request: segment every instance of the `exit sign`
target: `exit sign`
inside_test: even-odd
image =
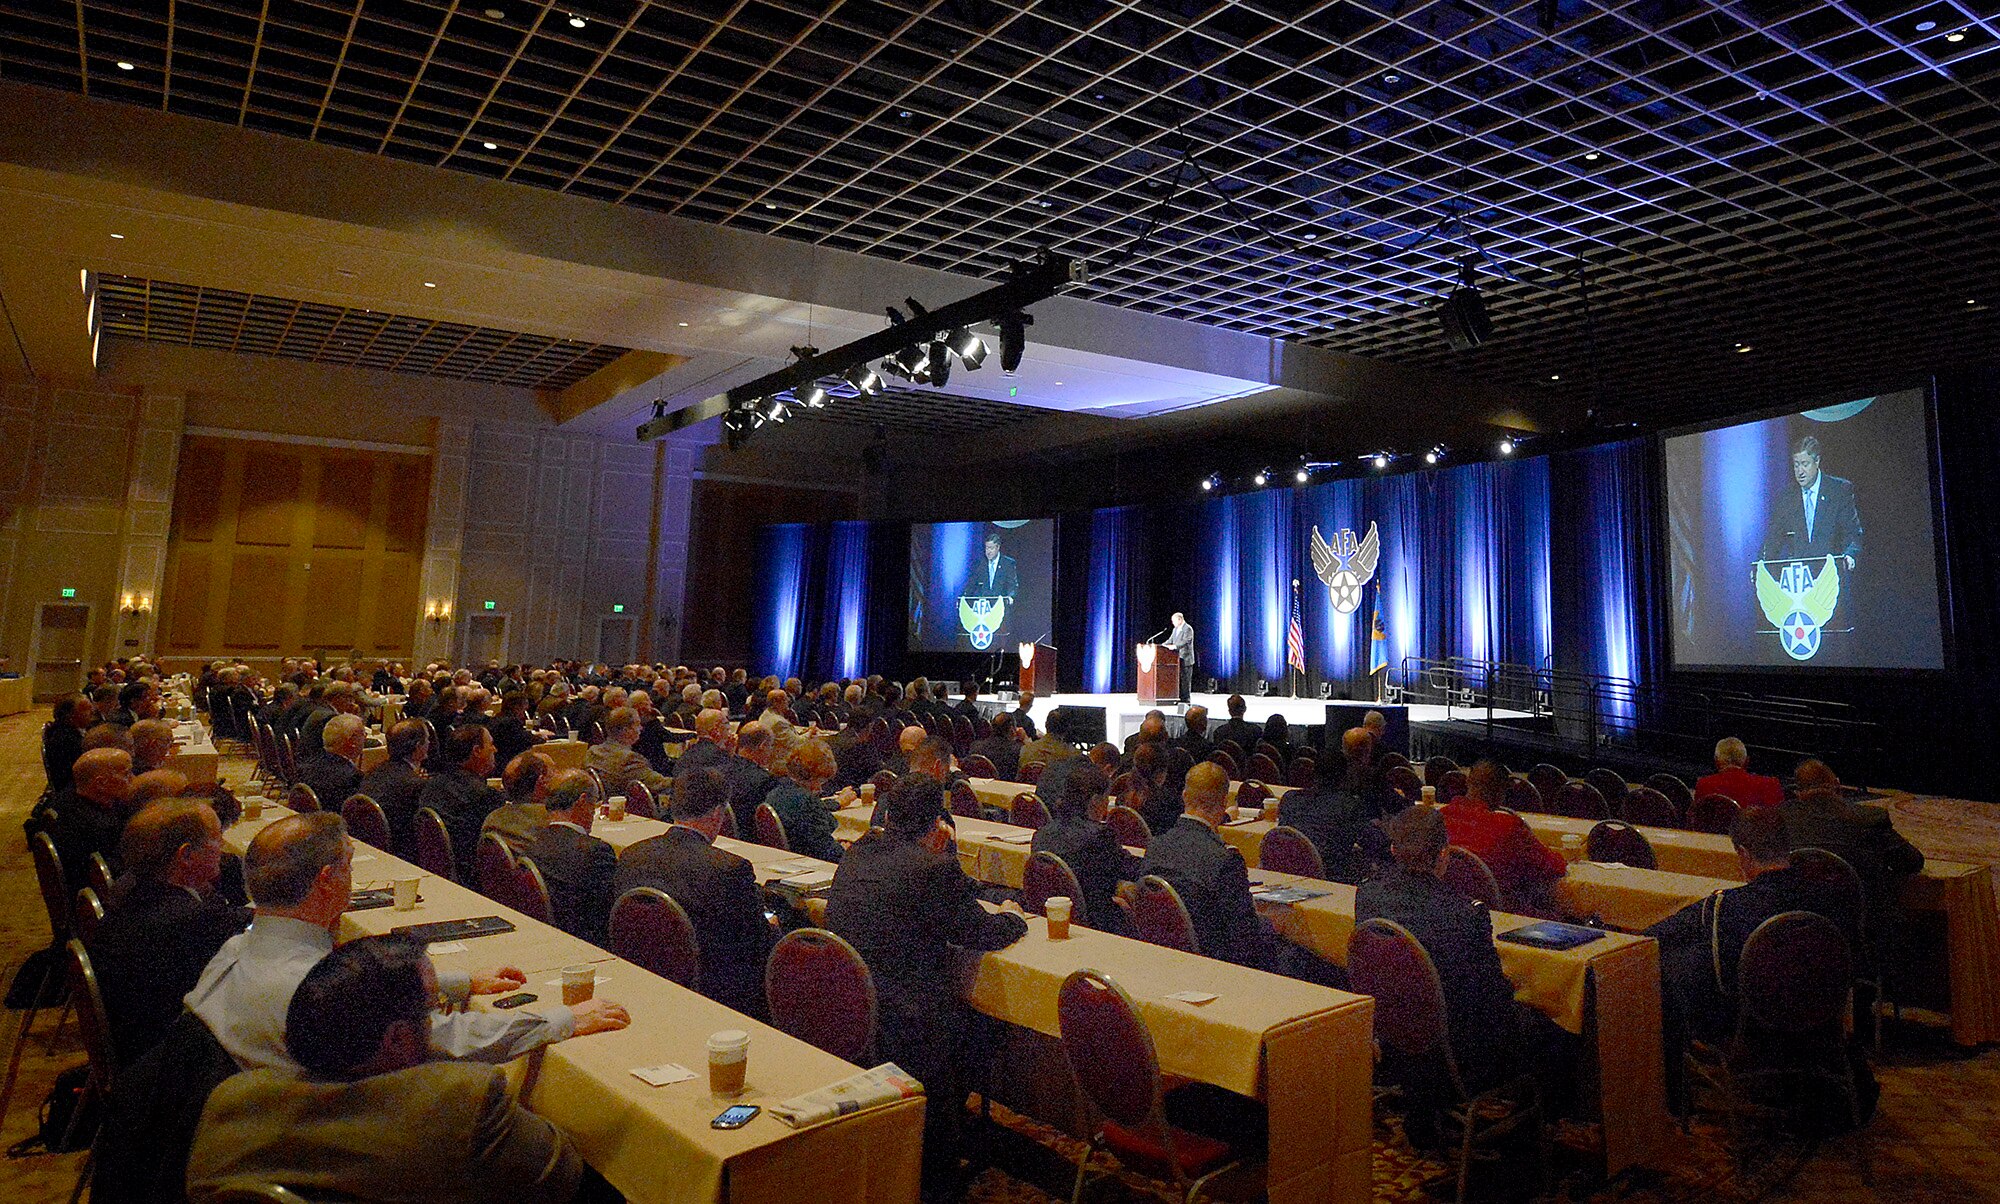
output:
[[[622,614],[625,610],[624,604],[614,604],[612,610],[614,614]]]
[[[71,599],[75,598],[77,594],[77,590],[72,587],[65,587],[60,590],[60,596],[65,599]]]
[[[496,603],[492,600],[484,600],[482,603],[483,609],[487,611],[492,611],[496,609]]]

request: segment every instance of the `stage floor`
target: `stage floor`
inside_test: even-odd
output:
[[[1039,726],[1050,712],[1060,706],[1105,707],[1107,736],[1121,746],[1126,738],[1136,733],[1146,713],[1155,707],[1139,702],[1134,694],[1106,694],[1066,693],[1037,699],[1030,712]],[[1246,696],[1246,720],[1261,725],[1273,714],[1283,716],[1289,726],[1300,727],[1324,723],[1327,699]],[[1408,717],[1412,724],[1455,718],[1485,718],[1487,711],[1425,704],[1409,704]],[[1211,728],[1227,719],[1226,694],[1193,693],[1191,703],[1209,708]],[[1170,718],[1170,727],[1177,735],[1180,708],[1162,705]],[[1528,717],[1526,712],[1495,709],[1494,718],[1508,719]]]

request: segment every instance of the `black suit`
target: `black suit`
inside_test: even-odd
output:
[[[572,935],[598,945],[605,944],[609,911],[613,901],[612,886],[618,867],[618,856],[613,846],[565,821],[555,821],[524,849],[521,856],[535,863],[547,887],[556,925]]]
[[[207,964],[225,941],[249,925],[250,911],[215,897],[202,898],[184,887],[151,882],[135,883],[103,921],[88,946],[107,1010],[114,1052],[121,1066],[130,1064],[153,1047],[182,1010],[182,998],[195,986]]]
[[[474,882],[476,846],[485,818],[505,802],[504,796],[487,785],[483,778],[476,778],[456,766],[431,774],[418,795],[418,807],[430,807],[438,812],[450,836],[457,875],[461,882]]]
[[[1867,901],[1867,948],[1856,948],[1857,965],[1896,964],[1901,944],[1903,912],[1901,898],[1906,878],[1923,870],[1925,856],[1895,830],[1886,809],[1855,804],[1842,799],[1815,797],[1784,802],[1779,808],[1792,849],[1821,848],[1843,857],[1860,875]]]
[[[1254,752],[1256,743],[1263,738],[1263,731],[1261,727],[1239,719],[1229,719],[1213,731],[1213,745],[1227,741],[1236,743],[1243,751],[1246,757]],[[1237,768],[1240,773],[1245,767],[1239,764]]]
[[[1359,883],[1364,875],[1369,857],[1387,853],[1387,840],[1369,820],[1373,813],[1365,799],[1346,790],[1322,791],[1315,787],[1291,791],[1279,799],[1278,822],[1303,832],[1319,851],[1328,879],[1345,883]]]
[[[718,767],[723,773],[728,784],[730,805],[737,821],[739,832],[749,833],[756,808],[767,799],[780,783],[779,779],[760,766],[739,755],[729,755]]]
[[[89,860],[91,852],[102,854],[115,875],[121,867],[119,848],[126,817],[118,806],[103,807],[77,794],[74,785],[51,798],[50,805],[56,817],[50,834],[61,862],[66,884],[66,898],[73,899],[76,891],[90,885]]]
[[[1019,780],[1019,757],[1021,746],[1010,738],[995,735],[976,741],[969,748],[969,753],[986,757],[995,767],[995,777],[1010,781]]]
[[[861,727],[849,726],[826,741],[835,758],[837,770],[835,776],[828,784],[829,789],[835,791],[849,787],[859,787],[883,768],[882,758]]]
[[[1214,749],[1214,742],[1205,734],[1196,734],[1185,731],[1181,736],[1173,738],[1169,743],[1174,747],[1184,749],[1196,764],[1206,761]]]
[[[360,790],[363,775],[357,766],[343,757],[323,751],[308,756],[301,755],[298,768],[301,781],[312,789],[322,809],[338,813],[346,799]]]
[[[1126,932],[1125,912],[1113,902],[1116,887],[1122,881],[1136,881],[1143,871],[1143,861],[1120,845],[1108,825],[1094,821],[1082,813],[1052,814],[1046,824],[1035,832],[1031,852],[1049,852],[1061,858],[1078,878],[1082,891],[1083,922],[1095,929],[1120,933]]]
[[[508,716],[496,720],[489,726],[496,750],[496,766],[504,769],[517,756],[535,748],[538,742],[530,732],[527,723],[519,717]]]
[[[75,762],[82,755],[84,732],[68,722],[58,719],[45,725],[42,735],[42,758],[49,792],[65,791],[73,783]]]
[[[1144,872],[1162,877],[1176,888],[1192,920],[1202,955],[1280,973],[1283,959],[1274,931],[1254,910],[1244,858],[1202,820],[1184,814],[1172,826],[1154,835],[1146,853]]]
[[[1015,558],[1002,554],[990,562],[982,555],[969,574],[960,594],[965,597],[1005,597],[1011,603],[1018,596],[1020,585],[1018,566]]]
[[[665,892],[688,913],[701,950],[700,993],[737,1011],[760,1018],[767,1015],[764,991],[765,963],[776,936],[765,916],[753,866],[745,859],[713,846],[700,832],[676,825],[663,835],[632,844],[619,856],[613,894],[616,898],[637,887],[651,887]]]
[[[316,705],[302,717],[298,731],[296,752],[301,761],[310,756],[316,756],[324,750],[323,737],[325,724],[340,712],[323,702]]]
[[[1011,713],[1017,727],[1023,731],[1027,739],[1031,741],[1038,738],[1040,733],[1032,717],[1026,708],[1017,706]]]
[[[368,796],[382,808],[390,829],[394,854],[407,860],[414,855],[413,821],[425,780],[420,771],[405,761],[392,759],[384,762],[363,776],[357,791]]]
[[[1804,493],[1793,481],[1781,490],[1772,507],[1771,523],[1762,549],[1765,559],[1807,558],[1816,559],[1829,555],[1860,557],[1862,547],[1863,530],[1852,482],[1821,473],[1818,483],[1818,495],[1810,525],[1806,516]]]
[[[662,774],[672,774],[674,764],[664,748],[667,738],[667,725],[657,714],[642,722],[639,736],[633,745],[634,751],[645,757],[654,770]]]

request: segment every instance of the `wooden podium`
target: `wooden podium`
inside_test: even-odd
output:
[[[1144,643],[1136,646],[1135,655],[1138,672],[1138,700],[1145,704],[1177,703],[1180,698],[1181,657],[1164,645]]]
[[[1021,664],[1018,676],[1018,688],[1023,691],[1031,691],[1044,698],[1057,694],[1057,651],[1053,646],[1037,643],[1022,643],[1017,646]]]

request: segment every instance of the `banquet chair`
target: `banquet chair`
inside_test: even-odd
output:
[[[1727,834],[1741,808],[1735,800],[1723,795],[1705,795],[1696,799],[1686,818],[1687,827],[1696,832],[1712,834]]]
[[[1259,869],[1323,880],[1326,874],[1323,861],[1318,850],[1309,837],[1294,827],[1279,825],[1267,834],[1261,843],[1259,851]]]
[[[1120,805],[1113,805],[1107,811],[1105,821],[1121,845],[1144,850],[1150,845],[1151,829],[1142,815],[1134,809]]]
[[[1240,776],[1238,767],[1241,762],[1240,754],[1232,755],[1219,746],[1212,750],[1206,759],[1223,767],[1229,779],[1236,779]]]
[[[1239,786],[1235,794],[1234,806],[1260,809],[1272,796],[1270,789],[1263,780],[1254,778],[1243,781]]]
[[[869,783],[873,785],[878,793],[885,790],[897,780],[897,776],[892,770],[884,769],[878,771],[869,779]]]
[[[1148,874],[1141,878],[1131,909],[1134,932],[1140,939],[1149,943],[1185,952],[1199,954],[1198,940],[1190,915],[1173,884],[1156,875]]]
[[[1037,795],[1032,792],[1024,792],[1014,797],[1011,807],[1011,822],[1017,826],[1038,830],[1047,824],[1049,816],[1045,807]]]
[[[1378,769],[1385,770],[1391,766],[1396,765],[1410,767],[1411,763],[1402,753],[1392,750],[1380,753],[1374,762]]]
[[[1413,804],[1422,801],[1424,786],[1414,769],[1407,765],[1391,766],[1384,773],[1384,784],[1407,803]]]
[[[877,753],[885,758],[897,753],[899,733],[893,730],[885,718],[875,718],[870,724],[867,730],[867,737]]]
[[[1048,765],[1043,761],[1032,761],[1022,765],[1019,770],[1019,778],[1021,782],[1031,785],[1038,785]]]
[[[1569,778],[1565,771],[1549,763],[1538,763],[1528,771],[1527,780],[1534,785],[1543,800],[1542,811],[1552,811],[1558,791],[1568,782]]]
[[[991,737],[992,733],[991,721],[983,713],[973,717],[970,721],[973,727],[975,739],[986,739]]]
[[[1585,775],[1584,781],[1594,787],[1610,809],[1614,811],[1629,789],[1629,785],[1623,775],[1611,769],[1599,767],[1590,769]]]
[[[1790,860],[1793,869],[1845,903],[1856,922],[1856,944],[1852,951],[1855,968],[1855,984],[1869,989],[1873,1044],[1879,1052],[1882,1041],[1881,1003],[1887,1002],[1885,976],[1881,967],[1881,950],[1876,946],[1880,935],[1870,931],[1867,891],[1862,878],[1851,862],[1837,853],[1818,847],[1793,849]],[[1899,1005],[1891,1004],[1899,1017]]]
[[[1637,786],[1631,788],[1625,796],[1620,809],[1620,816],[1625,822],[1636,825],[1667,828],[1678,828],[1683,822],[1682,813],[1670,796],[1651,786]]]
[[[1540,794],[1533,784],[1522,778],[1508,777],[1506,781],[1504,801],[1507,807],[1518,812],[1536,813],[1543,810],[1543,802]]]
[[[1647,838],[1627,821],[1605,820],[1594,825],[1586,836],[1586,857],[1592,862],[1621,864],[1638,868],[1657,869],[1657,859]]]
[[[1099,971],[1079,968],[1064,980],[1057,999],[1059,1038],[1072,1075],[1101,1118],[1079,1160],[1070,1204],[1080,1204],[1094,1156],[1108,1151],[1129,1169],[1173,1183],[1183,1204],[1199,1201],[1216,1180],[1243,1170],[1249,1191],[1241,1198],[1258,1198],[1264,1190],[1262,1167],[1248,1173],[1251,1149],[1178,1127],[1167,1119],[1165,1086],[1151,1034],[1126,991]]]
[[[303,782],[294,782],[286,791],[284,803],[291,810],[300,814],[320,811],[320,802],[316,793],[311,786]]]
[[[1662,772],[1653,774],[1646,780],[1645,785],[1666,797],[1680,815],[1685,815],[1694,802],[1694,797],[1688,784],[1674,774]]]
[[[956,756],[964,757],[969,753],[970,747],[976,738],[974,728],[970,719],[962,715],[953,716],[952,724],[951,741]]]
[[[1244,765],[1243,773],[1248,778],[1252,778],[1262,781],[1284,781],[1284,776],[1277,759],[1269,753],[1258,752],[1252,754]]]
[[[1455,769],[1444,773],[1436,786],[1436,800],[1441,806],[1464,796],[1469,792],[1469,779],[1465,770]]]
[[[88,885],[96,891],[100,900],[109,900],[112,896],[111,888],[115,877],[102,853],[94,851],[90,854],[86,867]]]
[[[541,871],[530,858],[524,856],[517,859],[509,878],[508,897],[497,901],[545,924],[556,924],[550,896]]]
[[[981,754],[970,754],[961,759],[961,767],[968,776],[988,779],[999,778],[996,767],[990,759]]]
[[[1481,857],[1474,852],[1461,846],[1448,845],[1440,879],[1448,888],[1486,905],[1490,909],[1499,909],[1501,902],[1501,893],[1494,875]]]
[[[475,847],[474,860],[475,885],[480,893],[495,901],[506,902],[512,886],[511,877],[515,870],[515,856],[503,838],[494,832],[488,831],[481,834]]]
[[[1232,765],[1241,765],[1246,759],[1247,753],[1236,741],[1224,739],[1216,742],[1212,751],[1229,755]]]
[[[438,812],[434,808],[424,807],[416,811],[413,822],[413,848],[416,864],[426,872],[449,881],[456,881],[451,837]]]
[[[277,738],[282,780],[288,784],[299,782],[299,772],[297,763],[296,738],[290,734],[280,734]]]
[[[71,938],[65,946],[65,962],[71,997],[89,1067],[87,1080],[72,1109],[69,1123],[57,1149],[75,1149],[80,1126],[88,1116],[92,1125],[91,1144],[95,1143],[95,1129],[100,1125],[104,1102],[112,1092],[116,1059],[104,1003],[92,962],[81,939]],[[76,1204],[93,1173],[95,1149],[84,1159],[69,1204]]]
[[[232,1184],[205,1195],[201,1204],[314,1204],[306,1197],[281,1185]]]
[[[659,810],[656,799],[650,787],[646,783],[635,778],[625,786],[626,807],[628,814],[647,819],[659,819]]]
[[[1351,934],[1347,952],[1347,966],[1352,990],[1375,998],[1374,1023],[1376,1042],[1386,1055],[1434,1069],[1421,1079],[1447,1092],[1440,1117],[1457,1130],[1455,1199],[1464,1204],[1476,1148],[1508,1136],[1530,1122],[1535,1126],[1543,1191],[1547,1191],[1549,1170],[1548,1134],[1538,1085],[1532,1074],[1524,1074],[1475,1094],[1464,1080],[1451,1047],[1449,1014],[1437,969],[1429,954],[1408,930],[1392,921],[1378,918],[1360,922]]]
[[[1604,798],[1598,790],[1585,780],[1571,780],[1563,785],[1557,792],[1551,809],[1555,814],[1570,818],[1597,821],[1611,818],[1611,812]]]
[[[1071,918],[1074,923],[1089,926],[1080,882],[1069,865],[1059,855],[1046,851],[1032,853],[1024,870],[1020,901],[1022,908],[1034,914],[1046,915],[1045,902],[1050,897],[1067,897],[1072,901]]]
[[[779,939],[767,960],[765,984],[772,1026],[823,1051],[853,1063],[869,1065],[875,1041],[878,1016],[878,998],[872,975],[856,950],[840,936],[821,928],[800,928]]]
[[[609,952],[691,990],[699,990],[701,956],[698,937],[684,909],[669,895],[653,887],[636,887],[623,893],[610,912],[607,943]]]
[[[29,839],[29,847],[51,933],[49,953],[37,955],[42,959],[42,973],[21,1011],[4,1085],[0,1085],[0,1122],[4,1120],[16,1084],[21,1058],[34,1022],[41,1010],[63,1004],[66,998],[67,982],[60,953],[72,934],[73,914],[60,857],[48,832],[36,832]],[[58,1019],[57,1032],[61,1029],[67,1014],[66,1010]]]
[[[722,821],[720,835],[733,839],[741,838],[735,810],[733,806],[726,806],[721,809]]]
[[[791,850],[780,815],[767,803],[759,803],[753,814],[753,842],[767,847],[787,851]]]
[[[1426,760],[1424,768],[1424,778],[1425,784],[1441,788],[1446,775],[1461,768],[1452,758],[1439,754]]]
[[[1127,770],[1113,775],[1109,783],[1108,792],[1112,797],[1121,797],[1125,795],[1130,785],[1133,775],[1131,771]]]
[[[85,886],[77,891],[72,910],[72,932],[76,938],[89,944],[105,917],[105,909],[96,890]]]
[[[378,850],[389,852],[392,848],[391,835],[386,817],[381,807],[366,794],[354,794],[341,804],[341,814],[351,837]]]
[[[982,806],[975,790],[967,780],[953,779],[946,788],[947,809],[955,816],[977,818],[982,817]]]
[[[1301,755],[1294,758],[1287,770],[1286,784],[1294,788],[1308,788],[1314,784],[1317,771],[1315,758]]]

